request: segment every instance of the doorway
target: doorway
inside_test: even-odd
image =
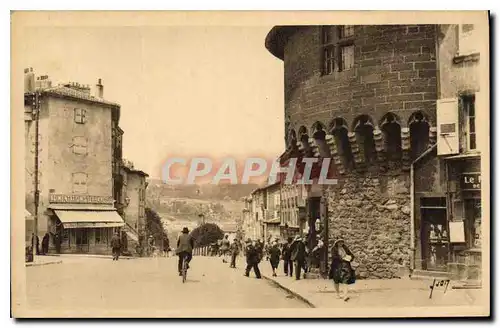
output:
[[[447,266],[449,254],[449,237],[447,219],[446,197],[435,197],[433,198],[422,198],[420,208],[422,221],[421,222],[421,237],[422,259],[422,266],[424,270],[437,271],[447,271]]]
[[[89,250],[88,229],[87,229],[77,228],[79,229],[75,229],[75,236],[76,248],[78,252],[84,253],[88,253],[90,251]]]
[[[308,237],[307,244],[310,250],[315,246],[316,242],[316,229],[315,224],[317,219],[321,219],[321,197],[310,197],[309,200],[309,214],[308,223],[310,235],[309,233]]]

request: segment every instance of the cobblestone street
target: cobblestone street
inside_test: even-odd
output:
[[[133,310],[197,309],[286,308],[308,308],[307,304],[294,298],[265,279],[259,280],[253,277],[249,279],[243,276],[243,260],[237,269],[231,269],[219,259],[198,257],[194,257],[191,268],[188,273],[188,281],[183,285],[176,271],[176,258],[146,258],[114,262],[110,259],[81,257],[77,259],[63,260],[62,264],[47,265],[27,268],[27,290],[29,307],[34,310],[63,311],[89,311],[106,309]]]

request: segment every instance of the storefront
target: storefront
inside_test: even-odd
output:
[[[79,198],[60,198],[52,197],[52,203],[48,209],[49,221],[49,234],[51,235],[50,252],[62,253],[111,254],[110,242],[114,232],[119,231],[125,224],[123,220],[112,205],[111,199],[98,198],[87,196],[79,196]]]
[[[476,280],[480,279],[481,273],[481,258],[482,234],[481,227],[482,223],[481,206],[481,183],[480,160],[480,156],[466,156],[465,155],[452,157],[447,159],[447,163],[450,182],[448,186],[451,216],[449,225],[450,229],[450,244],[451,260],[449,266],[450,271],[458,278]]]

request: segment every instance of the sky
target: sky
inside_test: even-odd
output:
[[[120,127],[124,130],[123,151],[124,157],[155,178],[161,177],[161,168],[166,159],[173,156],[209,156],[215,158],[234,156],[241,158],[248,156],[278,156],[284,149],[283,62],[270,54],[264,46],[265,38],[272,26],[196,26],[52,27],[26,27],[22,47],[22,67],[32,67],[36,75],[48,75],[53,85],[70,81],[95,86],[98,78],[102,78],[105,99],[119,103],[121,107]]]

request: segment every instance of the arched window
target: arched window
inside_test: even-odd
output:
[[[288,134],[287,143],[287,148],[289,149],[296,150],[297,146],[297,137],[296,133],[294,129],[291,129]]]
[[[353,165],[353,156],[351,147],[348,136],[348,126],[346,120],[342,118],[335,118],[330,124],[330,132],[334,137],[337,148],[338,153],[342,160],[345,168],[351,168]]]
[[[308,143],[309,138],[307,128],[303,126],[302,125],[299,129],[299,140],[301,143],[303,147],[306,154],[308,154],[309,150],[309,141]]]
[[[381,129],[384,134],[385,148],[386,155],[388,160],[400,160],[402,155],[401,127],[399,119],[395,114],[391,113],[387,113],[382,119],[380,123]]]
[[[372,119],[367,115],[361,115],[354,120],[353,125],[353,129],[356,134],[356,139],[359,145],[360,149],[364,156],[365,162],[366,164],[373,163],[376,158],[376,153],[374,137],[373,133],[374,125]]]
[[[326,130],[325,126],[321,123],[320,122],[316,122],[313,126],[313,137],[318,145],[319,149],[320,156],[324,158],[326,158],[330,157],[330,151],[328,146],[325,141],[326,137]]]
[[[415,159],[419,156],[428,148],[429,144],[429,130],[430,126],[428,122],[428,119],[425,114],[420,111],[418,111],[412,114],[408,122],[410,133],[410,140],[411,154],[413,159]]]

